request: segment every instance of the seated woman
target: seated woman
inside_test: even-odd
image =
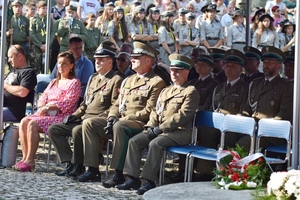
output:
[[[71,114],[76,110],[78,103],[77,103],[81,93],[81,83],[75,76],[75,69],[74,71],[75,61],[73,54],[68,51],[59,54],[57,64],[58,62],[57,78],[52,80],[39,99],[37,104],[38,108],[37,112],[34,114],[23,118],[20,123],[19,134],[22,150],[23,157],[20,162],[13,166],[13,168],[22,172],[31,171],[35,168],[35,164],[34,157],[37,150],[40,139],[39,133],[43,132],[48,136],[47,128],[53,124],[62,122],[65,117]]]

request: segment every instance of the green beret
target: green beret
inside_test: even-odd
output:
[[[275,47],[271,46],[267,46],[263,47],[263,48],[261,52],[262,52],[262,60],[261,58],[262,62],[264,59],[268,59],[279,60],[277,61],[282,62],[284,61],[286,57],[284,53],[279,49]]]
[[[223,59],[224,59],[225,55],[225,51],[221,49],[215,48],[211,48],[209,49],[208,50],[208,51],[210,55],[210,56],[214,58],[214,60]]]
[[[198,61],[204,62],[211,66],[212,68],[214,65],[214,61],[213,57],[212,57],[208,55],[200,55],[197,60]]]
[[[249,46],[247,46],[243,48],[245,55],[247,58],[256,58],[257,60],[261,60],[262,55],[261,51],[260,51],[256,48]]]
[[[72,5],[69,5],[65,8],[67,12],[68,10],[77,11],[77,7],[76,7]]]
[[[169,59],[171,62],[170,70],[171,69],[186,69],[190,70],[194,65],[194,62],[189,58],[183,55],[179,54],[171,54],[170,56],[169,54]]]
[[[230,49],[225,52],[225,63],[235,63],[239,64],[243,66],[245,66],[247,62],[247,58],[244,53],[238,50],[234,49]]]
[[[133,41],[134,50],[133,48],[133,53],[131,55],[132,57],[136,57],[144,55],[147,55],[154,58],[159,54],[159,51],[153,48],[149,45],[148,44],[136,41],[134,43]]]

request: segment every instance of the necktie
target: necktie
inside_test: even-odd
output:
[[[189,38],[191,42],[192,40],[192,30],[193,29],[189,28],[188,38]]]
[[[269,83],[269,80],[265,80],[264,87]]]
[[[122,39],[124,39],[123,35],[122,30],[121,24],[119,22],[119,32]]]
[[[175,42],[175,37],[173,33],[171,28],[169,28],[170,34],[172,38],[173,42]]]
[[[229,82],[227,85],[227,87],[226,92],[229,88],[230,90],[231,85]]]
[[[142,24],[139,25],[139,30],[140,34],[143,34],[143,31]]]
[[[17,20],[18,26],[20,30],[21,33],[22,31],[22,25],[21,20],[18,16]]]
[[[42,24],[41,31],[41,35],[44,36],[46,35],[46,28],[45,30],[46,26],[44,20],[46,19],[42,18],[41,20]]]
[[[156,22],[153,26],[154,32],[154,34],[157,34],[157,26]]]

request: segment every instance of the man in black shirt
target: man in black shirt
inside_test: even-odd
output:
[[[13,67],[13,71],[8,75],[4,82],[4,94],[3,117],[3,122],[12,121],[20,121],[25,115],[26,105],[27,101],[27,97],[30,92],[34,90],[34,88],[37,83],[36,75],[33,69],[27,65],[24,49],[19,45],[12,45],[8,51],[8,61],[11,65]]]

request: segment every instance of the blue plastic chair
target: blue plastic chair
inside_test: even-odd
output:
[[[224,116],[222,113],[213,112],[204,110],[201,110],[195,114],[193,125],[193,128],[191,132],[191,141],[190,145],[184,146],[172,146],[167,148],[163,153],[160,169],[159,178],[159,185],[162,185],[164,181],[164,174],[166,158],[166,151],[173,153],[181,154],[186,155],[185,174],[184,181],[186,182],[187,181],[188,163],[188,155],[193,151],[202,150],[206,150],[211,152],[214,151],[218,151],[215,149],[209,148],[201,146],[196,146],[198,128],[201,126],[214,128],[219,129],[222,131],[222,127]]]
[[[273,171],[270,165],[271,164],[278,164],[288,162],[288,165],[290,161],[291,145],[290,140],[291,142],[291,133],[292,127],[289,121],[285,120],[263,119],[261,119],[258,123],[258,130],[257,137],[256,152],[260,152],[260,141],[261,137],[266,137],[281,138],[286,140],[287,144],[285,147],[281,146],[271,146],[266,148],[267,152],[272,150],[279,153],[285,153],[286,155],[284,159],[268,157],[267,157],[265,153],[265,158],[271,170]]]

